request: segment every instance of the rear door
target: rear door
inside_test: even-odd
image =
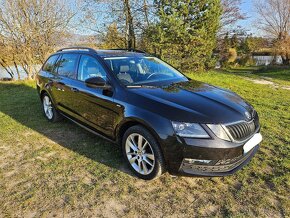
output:
[[[77,65],[79,58],[79,54],[71,53],[67,53],[69,54],[63,54],[58,60],[56,64],[56,69],[57,75],[54,80],[53,90],[52,90],[55,101],[59,109],[67,113],[68,114],[73,116],[75,112],[73,105],[73,101],[75,94],[74,84],[76,81],[77,69]]]

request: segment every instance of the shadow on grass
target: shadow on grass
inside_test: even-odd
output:
[[[43,114],[40,99],[35,88],[22,82],[10,83],[12,82],[0,82],[0,111],[13,119],[19,123],[41,134],[60,145],[94,161],[104,164],[109,167],[123,172],[132,176],[134,176],[126,165],[119,147],[118,146],[103,139],[85,130],[73,123],[65,119],[57,123],[52,123],[46,120]]]

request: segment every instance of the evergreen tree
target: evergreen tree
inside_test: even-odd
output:
[[[156,5],[158,17],[158,23],[150,28],[148,32],[149,38],[153,32],[158,34],[151,38],[154,49],[162,57],[168,60],[172,64],[181,69],[202,70],[212,67],[215,63],[213,56],[213,51],[216,46],[216,36],[219,26],[221,11],[221,7],[220,0],[201,0],[197,1],[193,0],[155,0],[154,3]]]
[[[116,48],[126,48],[126,37],[122,36],[118,30],[117,25],[116,23],[112,23],[112,24],[108,26],[106,34],[101,38],[102,42],[100,45],[100,47],[105,49]]]

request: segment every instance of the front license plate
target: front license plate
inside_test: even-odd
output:
[[[254,147],[259,144],[262,140],[262,135],[260,133],[256,133],[244,146],[243,148],[244,152],[245,155],[248,152]]]

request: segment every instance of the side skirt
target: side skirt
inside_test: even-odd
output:
[[[63,113],[61,113],[62,115],[63,116],[76,124],[90,132],[108,141],[112,143],[117,144],[117,142],[97,132],[89,128],[73,119]]]

